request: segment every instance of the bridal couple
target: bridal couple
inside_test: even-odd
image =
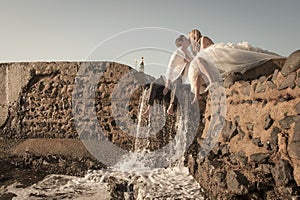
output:
[[[192,104],[196,102],[201,98],[201,94],[207,91],[214,83],[223,81],[221,79],[231,72],[238,72],[243,73],[272,59],[283,58],[279,55],[258,49],[249,48],[249,46],[215,43],[208,37],[202,35],[198,29],[194,29],[189,33],[188,38],[181,34],[175,41],[176,46],[178,47],[171,57],[165,75],[160,77],[160,83],[156,82],[151,83],[147,109],[143,114],[148,116],[155,97],[157,96],[158,88],[162,88],[163,95],[166,95],[171,89],[171,96],[170,105],[167,111],[169,115],[173,114],[176,101],[175,97],[179,95],[178,90],[182,84],[191,84],[191,90],[194,94],[194,98]],[[202,85],[206,85],[206,89],[203,89]],[[190,45],[191,52],[187,49]]]

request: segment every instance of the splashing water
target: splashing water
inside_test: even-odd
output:
[[[188,199],[203,200],[204,192],[199,185],[189,173],[187,168],[179,166],[164,168],[156,168],[146,167],[143,159],[141,159],[146,152],[136,152],[131,154],[130,159],[125,160],[118,166],[105,170],[101,170],[89,171],[84,178],[61,175],[53,175],[47,176],[44,180],[26,188],[19,188],[17,183],[14,184],[5,189],[6,192],[13,193],[17,195],[14,200],[32,199],[30,200],[47,199],[51,200],[58,199],[96,200],[104,200],[113,199],[111,196],[111,186],[108,184],[114,179],[121,180],[128,188],[133,185],[133,188],[124,192],[124,199],[134,199],[132,197],[137,200],[152,199]],[[183,145],[178,142],[174,149],[181,148]],[[179,141],[185,138],[178,137]]]
[[[135,141],[134,150],[136,152],[145,152],[149,144],[149,142],[147,139],[146,141],[146,145],[145,142],[143,143],[144,140],[139,139],[143,136],[145,136],[142,138],[148,138],[149,136],[149,131],[150,133],[149,127],[150,129],[150,123],[148,124],[147,131],[144,131],[143,134],[141,129],[143,118],[143,113],[142,115],[145,105],[145,101],[147,94],[147,90],[144,90],[141,98],[140,99],[139,106],[140,104],[139,109],[138,118],[137,129],[135,137]]]
[[[13,200],[22,200],[26,199],[33,200],[44,199],[51,200],[66,199],[89,200],[103,200],[112,199],[110,191],[110,182],[114,181],[122,180],[126,188],[123,195],[124,199],[132,199],[132,195],[136,200],[153,199],[204,199],[203,192],[192,176],[188,174],[187,169],[183,170],[176,168],[160,169],[156,169],[147,171],[126,173],[112,169],[108,170],[100,170],[88,172],[85,177],[81,178],[77,177],[61,175],[52,175],[48,176],[43,180],[27,188],[19,188],[17,183],[11,185],[5,189],[5,192],[13,193],[17,195]]]
[[[121,162],[117,163],[114,167],[104,170],[89,171],[83,178],[71,176],[59,175],[49,175],[43,180],[27,188],[19,188],[17,182],[6,188],[0,188],[4,192],[9,192],[17,195],[13,200],[30,199],[34,200],[41,199],[74,199],[83,200],[87,199],[91,200],[95,199],[100,200],[113,199],[111,195],[111,182],[118,180],[122,182],[128,188],[124,192],[124,199],[136,199],[140,200],[147,199],[204,199],[203,194],[204,194],[199,185],[189,173],[187,168],[183,166],[183,154],[186,147],[188,130],[188,120],[187,113],[178,116],[176,120],[177,133],[167,148],[155,155],[147,149],[149,141],[144,138],[148,138],[155,127],[151,127],[158,118],[152,117],[149,121],[148,129],[145,133],[141,131],[142,117],[142,112],[144,109],[146,93],[145,91],[141,98],[139,111],[135,145],[135,151],[126,155]],[[166,117],[165,107],[158,105],[154,105],[152,111],[152,116],[161,116]],[[187,107],[191,104],[187,98],[177,112],[187,112]],[[168,163],[174,163],[177,162],[177,166],[169,167]],[[162,123],[161,119],[158,123],[160,127]]]
[[[146,130],[145,128],[141,133],[141,126],[143,119],[142,112],[146,103],[145,101],[147,93],[144,90],[140,103],[140,107],[138,117],[137,131],[135,137],[135,151],[128,154],[124,156],[121,162],[117,163],[114,167],[119,169],[123,171],[131,171],[150,170],[154,169],[167,167],[171,164],[177,163],[179,165],[183,165],[182,161],[187,144],[188,126],[188,113],[190,102],[188,98],[184,98],[180,106],[178,106],[176,123],[175,125],[177,132],[174,138],[164,147],[153,152],[149,151],[147,148],[150,143],[149,137],[153,132],[157,133],[159,129],[160,129],[164,126],[166,117],[166,109],[165,105],[158,104],[154,104],[152,110],[151,114],[149,118],[149,123]],[[194,136],[190,133],[190,137]]]

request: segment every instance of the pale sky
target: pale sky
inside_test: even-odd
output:
[[[217,43],[221,42],[225,43],[230,42],[236,43],[246,41],[255,47],[259,47],[286,56],[300,48],[300,11],[300,0],[294,0],[194,0],[109,0],[105,1],[85,0],[1,0],[0,4],[0,23],[1,27],[0,48],[0,62],[43,61],[83,61],[87,60],[108,61],[116,61],[134,66],[134,60],[144,56],[146,73],[156,76],[164,72],[170,56],[175,49],[174,41],[180,33],[187,34],[190,30],[197,28],[205,35],[211,38]]]

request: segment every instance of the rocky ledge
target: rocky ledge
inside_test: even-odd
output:
[[[280,61],[270,72],[270,62],[257,69],[255,73],[251,72],[243,75],[239,74],[232,74],[225,79],[227,103],[227,113],[225,121],[225,125],[220,135],[217,145],[205,158],[200,159],[198,155],[201,145],[201,141],[209,123],[210,115],[210,99],[208,95],[204,101],[207,105],[204,116],[205,124],[204,131],[197,138],[190,148],[186,157],[186,163],[194,177],[206,191],[211,199],[296,199],[300,197],[300,150],[299,152],[300,123],[300,51],[296,51],[288,57],[286,61]]]

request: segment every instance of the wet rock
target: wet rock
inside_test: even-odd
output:
[[[91,160],[92,159],[87,159],[85,163],[85,165],[86,165],[88,169],[92,169],[95,168],[96,164],[95,161]]]
[[[284,76],[288,76],[290,73],[295,71],[300,68],[300,50],[296,50],[298,51],[294,51],[292,54],[291,53],[288,57],[281,71],[282,75]]]
[[[265,122],[264,129],[267,130],[271,127],[274,122],[274,120],[272,119],[270,115],[267,115],[265,119]]]
[[[238,171],[231,170],[227,173],[226,180],[227,186],[230,191],[239,195],[243,195],[247,193],[248,193],[248,186],[249,182],[245,176],[241,173]]]
[[[267,163],[270,156],[268,153],[257,153],[250,155],[250,160],[253,162],[260,164]]]
[[[287,184],[288,184],[288,182],[292,180],[292,170],[291,166],[288,161],[284,160],[281,159],[279,162],[276,162],[275,166],[272,170],[272,174],[274,179],[277,186],[283,186]]]
[[[112,182],[111,180],[109,186],[110,184],[111,198],[114,199],[125,199],[125,194],[128,190],[129,186],[128,188],[128,183],[126,181],[114,180]],[[133,192],[133,187],[132,190]]]

